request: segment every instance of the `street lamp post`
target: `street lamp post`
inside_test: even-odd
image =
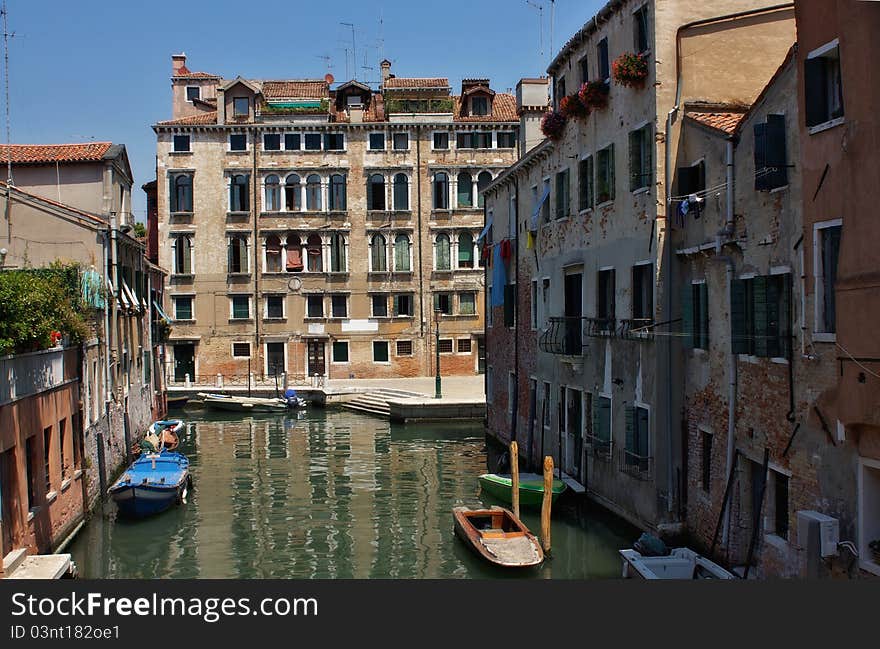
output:
[[[435,309],[434,313],[435,317],[435,398],[439,399],[442,398],[441,384],[440,363],[439,341],[440,331],[439,327],[442,314],[441,309]]]

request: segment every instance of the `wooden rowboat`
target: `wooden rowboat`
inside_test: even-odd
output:
[[[454,528],[457,535],[464,541],[480,556],[492,564],[504,567],[526,567],[539,565],[544,559],[543,551],[538,540],[519,519],[514,516],[509,510],[495,506],[489,509],[476,509],[461,506],[453,508]]]
[[[530,473],[519,473],[519,492],[520,506],[541,507],[543,499],[544,480],[542,475]],[[510,474],[484,474],[479,476],[479,482],[483,491],[506,503],[512,503],[512,478]],[[566,484],[561,480],[554,478],[552,489],[552,503],[567,489]]]

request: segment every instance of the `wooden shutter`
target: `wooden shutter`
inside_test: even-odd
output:
[[[693,285],[688,283],[683,287],[682,294],[681,317],[682,321],[683,343],[685,347],[689,349],[694,347],[694,316],[693,293]]]
[[[708,349],[709,328],[708,327],[708,286],[705,282],[696,286],[699,293],[699,313],[694,315],[697,315],[696,321],[699,322],[699,347],[703,349]]]
[[[633,406],[629,406],[625,408],[625,450],[636,455],[638,451],[635,447],[635,424],[636,408]]]
[[[805,74],[804,78],[805,98],[805,108],[806,126],[811,127],[827,121],[826,87],[827,82],[825,62],[821,56],[805,60]]]
[[[767,322],[766,355],[770,357],[778,357],[782,356],[781,343],[782,332],[781,319],[781,308],[780,301],[782,297],[782,276],[777,275],[766,278],[766,304]]]
[[[765,163],[768,168],[775,169],[765,177],[767,188],[771,189],[787,185],[787,168],[785,126],[785,115],[768,115],[765,133]]]
[[[634,191],[640,187],[641,162],[640,157],[641,157],[640,146],[641,131],[634,131],[629,134],[629,155],[630,191]]]
[[[767,125],[763,123],[754,124],[753,130],[754,134],[754,156],[755,178],[755,190],[764,190],[769,188],[766,172],[766,129]]]
[[[754,343],[755,356],[768,357],[768,344],[771,334],[769,326],[770,322],[770,315],[768,307],[768,278],[764,276],[759,276],[752,279],[753,295],[754,331],[755,340]]]
[[[610,196],[609,200],[613,200],[615,197],[615,167],[614,144],[609,145],[609,186],[608,190]]]
[[[641,456],[645,458],[649,457],[649,411],[645,408],[636,408],[636,421],[638,430],[637,443],[637,448],[636,452]]]
[[[593,401],[593,405],[591,414],[592,424],[591,434],[598,439],[602,439],[601,417],[602,399],[597,395]]]
[[[745,302],[746,288],[745,284],[747,280],[733,279],[731,285],[730,309],[732,353],[737,354],[748,353],[748,342],[746,338],[746,306]]]
[[[792,291],[792,275],[789,273],[783,275],[781,280],[782,288],[782,296],[780,306],[780,328],[779,332],[780,340],[780,354],[786,358],[791,359],[792,331],[792,319],[791,315],[792,311],[791,297]]]

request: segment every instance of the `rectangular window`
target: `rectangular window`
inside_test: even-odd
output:
[[[590,79],[589,78],[589,73],[588,58],[589,57],[585,56],[578,60],[578,67],[580,75],[580,83],[583,84],[587,83]]]
[[[457,353],[471,353],[472,347],[472,342],[470,338],[461,338],[457,340]]]
[[[440,310],[443,315],[452,315],[452,303],[451,294],[447,293],[434,293],[434,310]]]
[[[596,312],[597,318],[605,322],[606,325],[613,326],[610,322],[615,318],[615,269],[607,269],[598,271],[597,287]],[[603,329],[607,328],[603,324]]]
[[[188,102],[192,102],[195,100],[200,99],[200,86],[186,86],[186,98]]]
[[[599,204],[615,200],[615,171],[614,146],[613,144],[597,152],[597,195],[596,199]]]
[[[389,362],[389,345],[387,341],[373,341],[373,362],[382,363]]]
[[[469,149],[474,148],[473,139],[473,132],[465,132],[463,133],[458,133],[456,136],[456,147],[459,149]]]
[[[653,317],[653,267],[650,263],[633,266],[632,271],[632,316],[633,320],[650,321]],[[646,322],[636,323],[643,326]]]
[[[705,192],[706,186],[705,162],[701,160],[697,163],[691,166],[679,167],[677,170],[677,189],[676,193],[681,196],[689,196],[692,194],[700,194]]]
[[[634,48],[636,53],[644,53],[649,49],[648,32],[648,6],[644,5],[633,13],[634,27]]]
[[[52,491],[51,478],[51,456],[52,434],[52,426],[44,428],[44,436],[43,438],[44,444],[43,448],[44,452],[44,468],[45,490],[47,494]]]
[[[250,101],[248,97],[233,97],[233,115],[236,117],[246,117],[249,115]]]
[[[635,191],[649,186],[653,177],[652,161],[653,157],[653,138],[650,124],[629,133],[630,174],[630,191]]]
[[[190,135],[173,135],[173,148],[174,152],[190,152]]]
[[[281,134],[276,133],[263,134],[263,149],[267,151],[276,151],[281,149]]]
[[[376,294],[371,296],[372,312],[372,317],[388,317],[388,303],[387,296],[383,294]]]
[[[408,340],[400,340],[396,342],[396,350],[397,356],[412,356],[413,352],[412,341]]]
[[[589,156],[579,162],[578,173],[579,203],[579,210],[583,210],[592,209],[594,202],[593,195],[594,191],[593,164],[593,157]]]
[[[409,150],[409,133],[394,133],[392,137],[392,148],[399,151],[402,150]]]
[[[175,320],[188,321],[193,320],[193,296],[174,296],[172,299],[174,307],[174,316]]]
[[[770,470],[770,479],[773,489],[773,516],[772,521],[773,527],[771,531],[779,537],[787,539],[789,530],[789,479],[786,475],[776,471]]]
[[[266,317],[270,319],[284,319],[284,295],[268,295],[266,298]]]
[[[498,149],[505,148],[513,149],[516,145],[516,136],[515,132],[509,131],[499,131],[496,136]]]
[[[805,64],[804,86],[805,90],[806,124],[807,128],[820,126],[844,116],[844,111],[839,46],[835,40],[832,43],[808,55]]]
[[[824,333],[836,333],[836,295],[835,291],[842,226],[838,224],[827,226],[817,226],[815,230],[816,244],[816,253],[814,257],[814,272],[816,284],[816,308],[817,314],[816,331]]]
[[[746,354],[762,357],[788,357],[790,344],[791,273],[774,275],[733,280],[731,287],[731,317],[733,353]]]
[[[230,297],[231,303],[231,319],[246,319],[250,318],[250,296],[244,295],[236,295]]]
[[[555,104],[558,110],[560,100],[566,96],[566,82],[564,76],[559,78],[555,80],[554,96]]]
[[[516,299],[516,284],[508,284],[504,286],[504,298],[503,313],[505,326],[511,327],[515,327],[516,323],[516,313],[515,309]]]
[[[459,293],[459,313],[462,315],[475,315],[476,311],[476,293],[471,292]]]
[[[319,294],[306,295],[307,305],[307,317],[312,318],[324,318],[323,305],[324,302],[323,295]]]
[[[531,324],[531,328],[535,331],[538,327],[538,284],[537,280],[532,280],[531,283],[530,294]]]
[[[647,472],[650,468],[649,419],[649,409],[639,406],[635,406],[631,408],[627,408],[626,415],[625,464],[624,468],[637,471],[641,473]]]
[[[28,508],[33,510],[37,505],[36,468],[37,461],[35,443],[36,435],[32,435],[26,439],[25,450],[27,489]]]
[[[713,435],[705,431],[701,431],[702,463],[701,481],[703,490],[709,494],[711,485],[711,459]]]
[[[453,353],[453,339],[440,339],[438,344],[438,348],[440,353]]]
[[[233,342],[232,345],[232,356],[235,358],[249,358],[251,354],[250,353],[250,342]]]
[[[345,146],[344,141],[344,135],[341,133],[326,133],[324,136],[324,150],[332,151],[333,150],[344,150]]]
[[[475,97],[477,96],[471,98],[471,114],[475,116],[484,116],[488,115],[489,107],[488,99],[485,97]]]
[[[543,223],[549,223],[551,219],[551,204],[549,198],[550,179],[548,178],[543,180],[543,194],[547,194],[547,198],[541,205],[541,219]]]
[[[550,429],[552,408],[551,403],[551,384],[548,382],[544,382],[543,387],[542,416],[542,421],[543,425],[546,429]]]
[[[570,197],[569,168],[556,173],[556,219],[566,218],[569,214],[570,206]]]
[[[284,139],[284,146],[285,150],[300,150],[301,146],[301,136],[298,132],[293,134],[285,134]]]
[[[337,363],[349,363],[349,343],[346,341],[333,341],[332,346],[332,362]]]
[[[438,150],[445,150],[449,149],[449,132],[433,132],[433,149]]]
[[[408,294],[400,294],[394,296],[394,315],[397,317],[411,317],[413,314],[413,303],[412,296]]]
[[[374,151],[383,151],[385,148],[385,133],[369,133],[369,150]]]
[[[599,77],[599,81],[610,82],[610,69],[608,43],[607,37],[598,42],[597,49],[597,56]]]
[[[304,146],[305,150],[310,150],[314,151],[321,150],[321,134],[315,133],[308,133],[304,135]]]
[[[347,307],[348,301],[348,297],[345,295],[331,295],[331,317],[336,318],[344,318],[348,317]]]
[[[239,133],[234,133],[229,135],[229,151],[247,151],[247,135]]]
[[[473,132],[473,138],[474,148],[481,149],[492,149],[492,132]]]
[[[785,115],[767,115],[767,122],[755,124],[753,128],[754,138],[755,190],[770,190],[787,185],[787,167],[785,121]]]

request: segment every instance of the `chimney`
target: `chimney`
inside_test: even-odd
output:
[[[172,76],[178,76],[181,69],[186,69],[186,53],[181,53],[179,54],[173,54],[171,58],[172,58]]]
[[[549,105],[549,80],[546,76],[538,78],[523,78],[517,83],[516,92],[517,112],[520,118],[519,136],[520,140],[520,154],[523,155],[542,141],[544,137],[540,130],[540,122]]]
[[[390,75],[391,63],[388,59],[384,59],[380,64],[380,67],[382,76],[382,80],[383,86],[385,82],[386,82]]]

